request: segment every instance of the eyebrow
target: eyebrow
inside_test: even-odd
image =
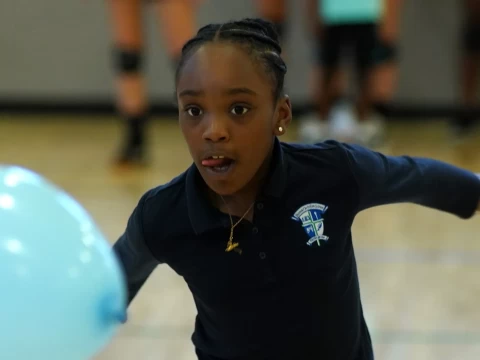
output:
[[[227,95],[232,95],[243,94],[252,95],[256,95],[258,94],[254,91],[248,88],[244,87],[240,87],[238,88],[233,88],[227,89],[227,90],[223,92]],[[204,95],[205,92],[201,90],[185,89],[187,90],[183,90],[179,93],[179,97],[191,96],[195,97],[196,96],[200,96]]]
[[[244,87],[239,87],[241,88],[236,88],[228,89],[225,93],[229,95],[244,94],[252,95],[256,95],[258,94],[254,91],[248,88]]]

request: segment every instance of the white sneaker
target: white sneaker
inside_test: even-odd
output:
[[[358,132],[357,129],[357,120],[353,110],[349,105],[344,103],[333,108],[330,115],[331,131],[332,137],[338,141],[345,142],[355,142],[356,136]]]
[[[305,143],[316,143],[324,141],[329,138],[329,127],[328,122],[320,120],[316,115],[311,114],[306,117],[302,119],[299,127],[299,132],[298,132],[300,140]]]
[[[359,130],[358,134],[360,142],[365,146],[372,147],[381,145],[385,139],[385,127],[383,119],[378,115],[372,115],[369,119],[359,122],[358,126]]]

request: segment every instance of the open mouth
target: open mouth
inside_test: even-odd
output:
[[[222,155],[217,155],[219,156],[213,155],[215,156],[210,156],[202,160],[202,165],[212,171],[216,173],[225,173],[229,171],[231,169],[235,162],[234,160],[229,158]]]

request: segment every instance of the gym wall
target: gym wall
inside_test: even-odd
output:
[[[113,90],[109,20],[105,1],[79,0],[68,1],[58,0],[41,1],[18,0],[2,2],[0,9],[0,104],[29,102],[76,103],[87,104],[91,102],[112,102]],[[402,18],[400,49],[400,77],[395,101],[408,104],[453,104],[457,102],[458,87],[457,82],[461,24],[461,13],[458,0],[407,0]],[[286,51],[289,68],[287,81],[288,91],[294,102],[303,103],[308,99],[309,90],[308,75],[309,63],[313,55],[313,41],[307,34],[302,19],[304,2],[300,0],[290,1],[291,15]],[[147,44],[147,71],[152,103],[170,104],[173,97],[173,72],[168,58],[163,50],[163,41],[157,30],[153,13],[147,5],[145,9]],[[199,26],[209,22],[221,21],[255,15],[252,0],[208,0],[198,13]]]

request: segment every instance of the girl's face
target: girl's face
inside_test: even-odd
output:
[[[187,60],[178,78],[177,87],[177,99],[179,106],[179,123],[193,159],[207,185],[219,195],[231,195],[236,193],[259,180],[258,178],[268,164],[266,160],[271,152],[275,136],[282,135],[291,119],[291,106],[288,97],[282,97],[276,102],[273,98],[273,85],[263,66],[256,61],[239,45],[221,42],[204,44]]]

